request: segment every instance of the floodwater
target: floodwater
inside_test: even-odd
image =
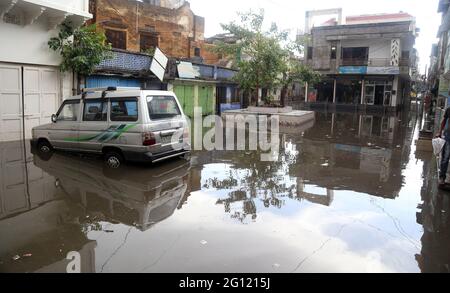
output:
[[[416,152],[415,148],[420,122],[414,115],[376,117],[337,113],[317,113],[316,124],[281,135],[281,147],[278,162],[260,162],[260,152],[194,152],[190,163],[182,160],[173,160],[153,166],[126,166],[120,174],[111,174],[97,158],[56,152],[48,161],[30,153],[28,142],[8,142],[0,144],[0,272],[65,272],[69,262],[66,258],[71,251],[79,253],[82,272],[268,272],[283,273],[320,272],[445,272],[449,270],[450,220],[450,195],[436,188],[436,165],[431,153]]]

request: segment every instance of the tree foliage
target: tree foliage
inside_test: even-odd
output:
[[[60,27],[60,31],[57,37],[54,37],[49,40],[48,44],[51,49],[59,53],[62,57],[62,62],[60,65],[60,70],[64,72],[72,70],[77,73],[83,75],[89,75],[93,73],[96,66],[102,61],[110,57],[111,44],[106,44],[106,37],[104,33],[97,31],[95,24],[79,28],[74,29],[70,22],[63,22]]]
[[[304,44],[302,41],[294,42],[290,42],[288,38],[289,32],[280,30],[274,22],[267,31],[263,29],[264,23],[264,10],[261,10],[257,13],[251,11],[244,13],[238,13],[240,21],[222,25],[223,30],[234,37],[236,41],[232,43],[218,42],[214,51],[220,54],[232,57],[234,66],[240,70],[234,78],[240,85],[241,89],[248,92],[257,92],[259,96],[259,89],[264,88],[270,90],[278,88],[286,88],[289,83],[302,81],[315,82],[320,79],[320,75],[301,63],[299,57],[303,52]]]

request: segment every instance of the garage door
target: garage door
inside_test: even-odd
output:
[[[0,63],[0,141],[6,141],[21,140],[23,128],[22,121],[22,116],[25,120],[25,136],[27,139],[31,137],[31,129],[38,125],[51,122],[51,115],[57,111],[59,96],[59,89],[60,79],[58,69],[51,67],[32,67],[28,66],[12,65]],[[22,69],[23,69],[23,75],[24,95],[23,100],[24,114],[22,115]]]

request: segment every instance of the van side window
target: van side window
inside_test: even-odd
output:
[[[103,101],[93,100],[94,101],[85,100],[84,106],[84,110],[83,121],[92,121],[90,122],[99,121],[107,121],[107,102]]]
[[[68,101],[63,104],[63,105],[58,112],[57,116],[57,120],[60,121],[76,121],[78,120],[80,104],[80,101]]]
[[[136,99],[127,99],[125,100],[112,100],[111,103],[111,115],[110,117],[111,121],[132,122],[136,122],[138,119],[138,103]]]

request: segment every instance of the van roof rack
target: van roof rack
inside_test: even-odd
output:
[[[105,97],[107,92],[122,91],[128,91],[137,90],[141,90],[141,88],[139,87],[114,87],[110,86],[112,87],[91,88],[83,88],[82,91],[82,99],[84,99],[88,93],[102,92],[102,98],[104,98]]]

